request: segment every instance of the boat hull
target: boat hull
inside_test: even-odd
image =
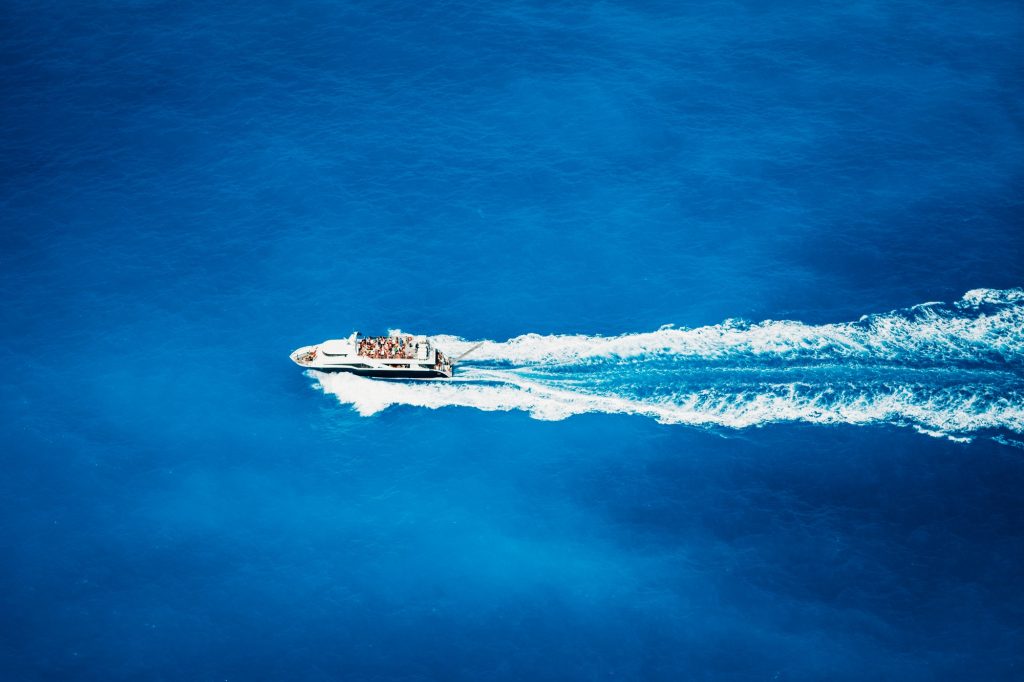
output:
[[[449,378],[451,376],[439,370],[411,369],[399,369],[391,370],[375,368],[318,367],[313,366],[307,368],[315,371],[331,373],[348,373],[371,378],[393,378],[397,379],[418,378]]]
[[[337,339],[325,341],[315,346],[304,346],[292,352],[290,358],[296,364],[305,369],[324,372],[338,373],[342,372],[369,378],[382,379],[443,379],[452,377],[452,362],[425,337],[401,336],[375,337],[362,337],[356,332],[344,340]]]

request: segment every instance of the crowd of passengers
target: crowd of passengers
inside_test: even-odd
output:
[[[410,359],[414,357],[415,346],[411,336],[404,336],[392,337],[372,337],[364,338],[359,341],[358,354],[367,357],[379,359],[405,358]]]

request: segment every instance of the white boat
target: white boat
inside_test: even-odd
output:
[[[299,348],[291,354],[291,359],[303,368],[326,372],[347,372],[362,376],[381,378],[451,378],[453,362],[424,336],[417,336],[395,333],[385,336],[363,336],[357,331],[345,339],[328,340],[316,345]]]

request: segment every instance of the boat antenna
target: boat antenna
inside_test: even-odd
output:
[[[481,341],[473,346],[469,349],[453,360],[452,360],[451,364],[454,365],[459,362],[468,355],[475,350],[485,343],[485,341]]]

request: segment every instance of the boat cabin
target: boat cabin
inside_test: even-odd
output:
[[[373,377],[415,378],[452,377],[452,362],[444,353],[434,347],[427,337],[410,335],[393,332],[386,336],[363,336],[357,331],[345,339],[327,340],[318,345],[300,348],[291,355],[293,361],[306,368],[330,372],[335,371]]]

